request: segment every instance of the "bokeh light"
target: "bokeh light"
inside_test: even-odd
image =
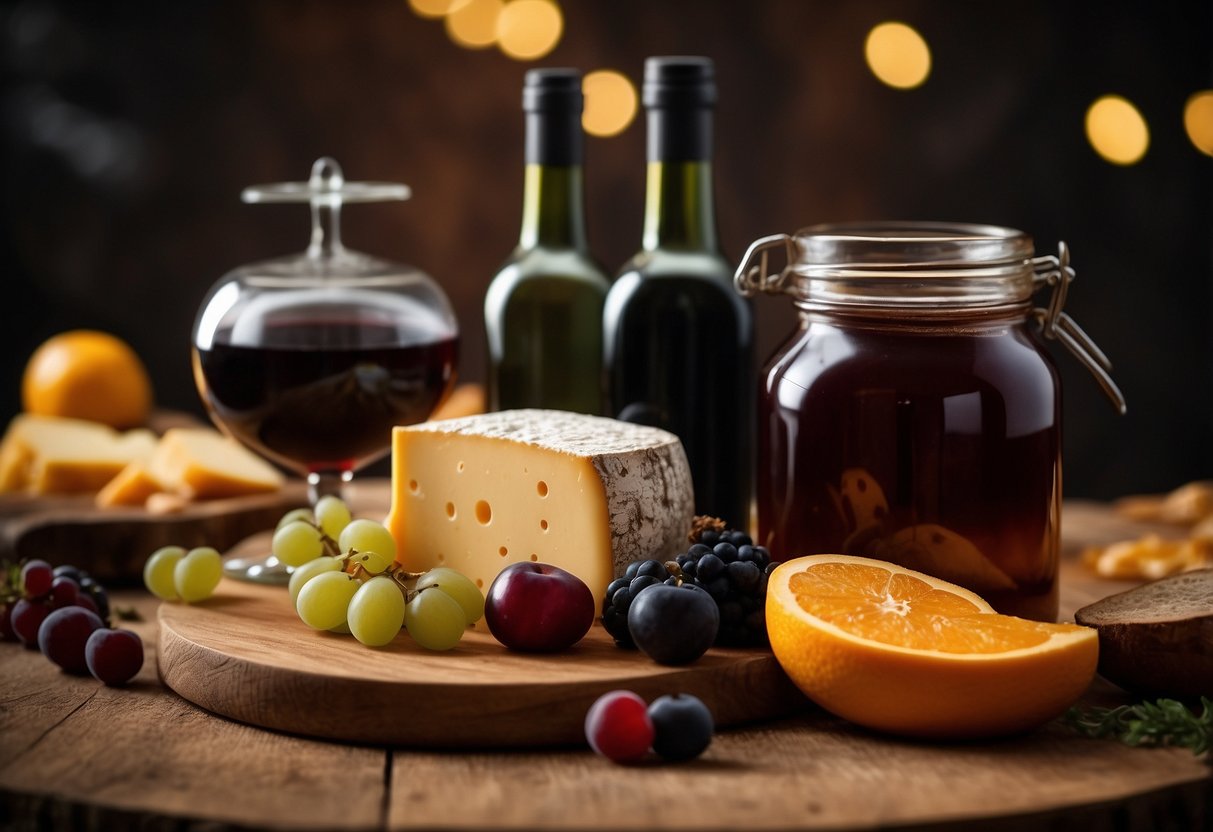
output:
[[[450,13],[468,2],[468,0],[408,0],[410,8],[420,16],[428,18],[440,18]]]
[[[1149,145],[1149,130],[1144,118],[1132,103],[1120,96],[1107,94],[1094,102],[1086,112],[1085,126],[1088,139],[1097,153],[1112,164],[1131,165],[1139,161],[1145,154]]]
[[[865,58],[871,70],[878,79],[889,86],[900,89],[910,89],[921,85],[929,75],[931,67],[931,56],[929,48],[923,37],[911,26],[898,22],[885,22],[874,27],[868,35],[865,44]]]
[[[587,74],[583,80],[583,92],[585,100],[582,122],[585,131],[593,136],[608,137],[620,133],[630,124],[636,115],[638,98],[635,86],[626,76],[616,70],[597,70]]]
[[[467,48],[478,49],[489,47],[496,41],[498,20],[504,6],[503,0],[468,0],[451,9],[445,17],[445,24],[448,35],[459,45]]]
[[[512,0],[502,10],[497,20],[497,43],[504,54],[519,60],[532,60],[540,58],[551,52],[557,46],[563,31],[563,16],[559,7],[553,0]]]
[[[1213,156],[1213,90],[1205,90],[1193,94],[1186,103],[1184,113],[1184,123],[1187,134],[1194,146],[1203,153]]]

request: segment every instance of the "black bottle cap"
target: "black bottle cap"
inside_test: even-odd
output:
[[[714,63],[709,58],[695,56],[651,57],[646,60],[642,100],[647,110],[647,156],[650,161],[709,161],[712,155],[712,129],[713,111],[717,98]]]
[[[717,99],[714,64],[711,59],[700,56],[649,57],[645,63],[643,91],[643,103],[647,108],[686,107],[712,107]]]
[[[523,108],[525,112],[551,112],[555,111],[581,113],[583,108],[582,77],[578,70],[569,68],[542,68],[526,71],[523,93]]]
[[[526,121],[525,160],[528,164],[559,166],[581,165],[583,156],[583,134],[581,124],[581,116],[583,109],[582,76],[578,70],[565,68],[543,68],[526,71],[522,98]]]

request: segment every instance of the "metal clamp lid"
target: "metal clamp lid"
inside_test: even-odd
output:
[[[1059,242],[1057,254],[1031,258],[1034,290],[1049,285],[1053,289],[1047,308],[1032,308],[1031,316],[1040,326],[1041,333],[1046,339],[1060,341],[1094,376],[1117,411],[1123,415],[1127,409],[1124,395],[1110,375],[1111,362],[1079,325],[1063,310],[1070,284],[1077,276],[1070,264],[1070,253],[1066,242]],[[748,298],[758,293],[781,294],[789,289],[788,285],[795,272],[797,253],[795,240],[788,234],[777,234],[758,239],[749,246],[734,275],[734,284],[740,294]],[[775,249],[783,249],[786,262],[778,272],[772,270],[771,255]]]

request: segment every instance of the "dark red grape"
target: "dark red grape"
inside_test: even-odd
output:
[[[79,585],[69,577],[55,577],[50,588],[51,603],[53,607],[58,608],[75,605],[79,594]]]
[[[690,663],[701,657],[714,642],[719,628],[720,614],[715,600],[704,590],[692,584],[685,583],[680,586],[657,585],[648,587],[635,596],[628,608],[627,617],[628,629],[634,643],[643,652],[659,664],[678,665]]]
[[[102,620],[94,613],[77,605],[52,611],[44,620],[38,630],[38,645],[44,655],[66,672],[83,675],[89,671],[85,656],[85,645],[90,635],[96,630],[104,626]]]
[[[33,648],[37,647],[39,627],[50,612],[50,608],[46,604],[29,600],[24,598],[17,601],[13,608],[11,620],[13,629],[20,641],[28,647]]]
[[[585,732],[587,740],[595,752],[615,762],[634,762],[644,757],[652,744],[654,737],[654,727],[644,700],[631,691],[617,690],[602,695],[590,708],[585,719]]]
[[[92,597],[89,595],[81,593],[77,597],[75,604],[77,606],[86,609],[91,612],[100,616],[100,611]]]
[[[710,744],[714,728],[714,721],[711,713],[701,700],[689,694],[659,696],[647,709],[654,726],[653,750],[660,756],[671,761],[682,761],[692,759],[700,755]]]
[[[128,630],[102,628],[95,631],[89,636],[85,646],[85,656],[88,669],[93,676],[107,685],[116,686],[123,685],[135,676],[143,666],[144,654],[142,641],[136,633]]]
[[[52,568],[47,562],[35,559],[26,563],[21,570],[21,585],[27,598],[38,598],[46,594],[50,591],[54,577]]]

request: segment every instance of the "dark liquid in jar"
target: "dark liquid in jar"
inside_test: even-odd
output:
[[[1059,394],[1055,367],[1022,320],[948,325],[944,328],[830,320],[813,319],[766,368],[759,429],[758,509],[760,537],[779,560],[816,553],[852,554],[892,561],[959,584],[978,593],[1000,612],[1041,620],[1056,620],[1061,483]]]
[[[390,447],[392,427],[426,421],[454,384],[458,341],[449,333],[403,345],[397,326],[357,320],[302,320],[268,326],[266,338],[274,346],[235,346],[217,341],[209,350],[195,350],[195,372],[204,401],[220,423],[239,440],[270,459],[301,472],[317,470],[353,470],[385,454]]]

